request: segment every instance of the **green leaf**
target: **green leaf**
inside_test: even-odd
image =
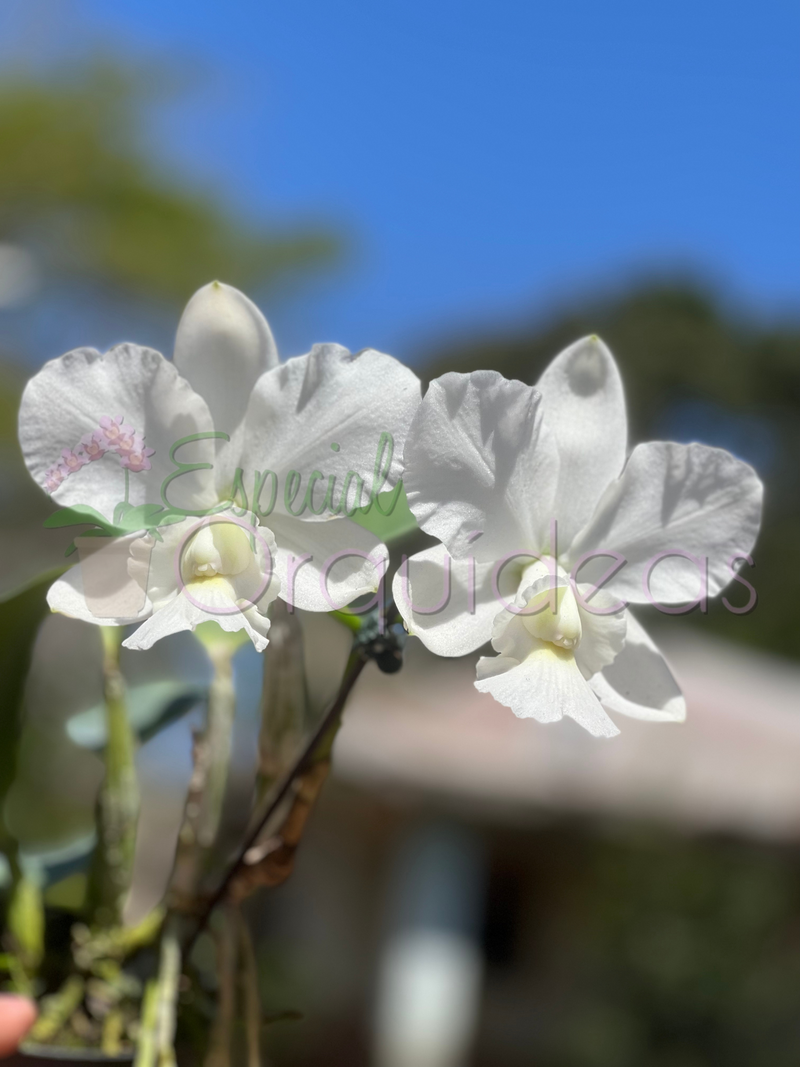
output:
[[[133,528],[150,525],[153,518],[164,510],[163,506],[156,504],[144,504],[136,506],[127,505],[123,513],[122,525]]]
[[[158,526],[164,526],[174,524],[183,520],[187,516],[182,512],[178,512],[170,511],[159,517]]]
[[[48,610],[46,595],[52,581],[52,574],[48,574],[0,605],[0,676],[2,683],[0,694],[0,801],[0,817],[6,795],[15,777],[18,744],[21,731],[21,709],[25,682],[30,665],[33,646],[41,622]],[[4,839],[13,852],[14,847],[0,826],[0,841]]]
[[[113,524],[104,516],[95,509],[88,505],[74,505],[74,506],[61,508],[45,519],[43,524],[45,528],[60,528],[75,525],[89,523],[111,531],[115,530]]]
[[[77,873],[82,873],[88,865],[97,845],[97,832],[94,828],[89,832],[76,835],[57,847],[32,847],[20,846],[18,857],[20,870],[45,891],[51,886]]]
[[[113,522],[111,522],[89,505],[77,505],[60,509],[45,520],[44,526],[48,528],[60,528],[69,526],[90,524],[93,528],[84,531],[80,536],[87,537],[122,537],[141,530],[145,530],[161,541],[158,527],[173,524],[180,521],[186,517],[184,513],[165,508],[159,504],[146,504],[134,506],[121,502],[115,509]],[[73,540],[68,546],[65,552],[66,557],[73,555],[78,548]]]
[[[47,906],[62,911],[70,911],[74,913],[80,913],[85,904],[87,885],[87,877],[85,873],[75,871],[51,886],[44,892],[44,901]]]
[[[41,889],[34,879],[22,875],[16,883],[8,909],[7,920],[8,929],[14,940],[25,969],[31,976],[35,974],[44,954],[44,909]]]
[[[146,740],[184,714],[205,696],[205,688],[201,686],[192,686],[182,679],[158,679],[128,686],[127,694],[127,707],[131,725],[141,741]],[[74,715],[68,720],[66,728],[68,737],[80,747],[95,750],[101,750],[107,742],[106,713],[104,703],[100,703]]]
[[[122,522],[123,516],[133,507],[126,501],[122,501],[116,505],[113,515],[113,523],[116,527]]]

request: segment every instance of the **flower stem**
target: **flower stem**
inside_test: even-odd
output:
[[[327,761],[346,701],[368,660],[355,646],[351,653],[337,694],[318,725],[278,787],[270,791],[257,810],[251,824],[251,830],[238,852],[237,857],[210,898],[206,901],[198,921],[184,949],[187,956],[196,939],[204,928],[213,910],[225,897],[235,876],[246,866],[245,858],[250,850],[258,841],[265,827],[289,794],[299,777],[309,770],[318,757]]]
[[[175,1067],[174,1038],[175,1034],[177,997],[181,971],[181,953],[177,933],[173,923],[167,922],[162,940],[160,964],[158,979],[159,987],[157,1041],[159,1067]]]
[[[136,1054],[133,1067],[156,1067],[157,1061],[157,1040],[158,996],[158,979],[151,979],[145,986],[140,1022],[140,1027],[136,1047]]]
[[[214,647],[210,653],[215,672],[209,689],[208,721],[205,742],[209,755],[207,780],[201,803],[198,830],[198,842],[202,848],[210,848],[213,844],[218,831],[229,770],[232,733],[236,704],[232,665],[235,647],[226,643]]]
[[[7,962],[14,991],[32,997],[34,989],[33,982],[44,954],[45,914],[41,888],[35,880],[18,871],[8,907],[6,921],[12,950]]]
[[[158,976],[146,985],[141,1018],[141,1028],[138,1040],[134,1067],[175,1067],[174,1041],[177,997],[181,970],[181,955],[175,919],[167,919],[161,941]]]
[[[135,762],[136,742],[127,712],[124,682],[119,666],[119,651],[122,635],[121,627],[101,627],[103,647],[103,675],[107,736],[107,742],[104,755],[106,771],[98,799],[99,845],[94,862],[92,896],[96,911],[96,919],[103,925],[118,925],[122,918],[122,910],[132,879],[140,798]]]
[[[183,949],[187,957],[194,943],[208,921],[215,907],[225,899],[243,900],[257,884],[277,885],[287,877],[308,816],[329,769],[332,748],[346,702],[364,667],[372,659],[384,673],[394,673],[400,668],[405,637],[395,620],[384,634],[377,612],[373,618],[364,619],[354,637],[351,652],[336,696],[282,778],[257,804],[248,833],[234,860],[212,894],[201,901],[201,907],[195,909],[196,922]],[[265,831],[272,828],[274,821],[279,821],[274,840],[263,842]],[[394,618],[396,612],[393,607],[388,616]]]
[[[302,629],[298,616],[289,612],[285,602],[279,599],[270,606],[270,638],[269,645],[263,656],[263,680],[260,704],[261,723],[258,742],[258,771],[256,787],[256,805],[260,804],[290,766],[309,725],[309,703],[304,667],[304,646]]]
[[[235,908],[231,905],[227,905],[222,911],[222,923],[218,938],[217,964],[219,989],[217,1010],[213,1022],[210,1036],[208,1053],[203,1067],[231,1067],[231,1048],[235,1018],[236,998],[236,977],[239,942],[239,931],[238,918]]]
[[[76,974],[68,977],[56,994],[50,998],[28,1035],[28,1040],[35,1044],[45,1044],[53,1041],[70,1018],[83,999],[85,988],[84,979]]]
[[[256,953],[249,927],[241,911],[237,909],[237,915],[240,934],[240,950],[241,962],[240,973],[243,997],[243,1011],[247,1044],[247,1067],[261,1067],[261,1011]]]
[[[194,740],[194,768],[187,795],[184,820],[179,837],[169,895],[169,909],[191,914],[196,908],[196,898],[219,827],[229,770],[232,731],[236,705],[232,660],[238,646],[219,630],[220,638],[209,638],[207,634],[203,641],[214,668],[214,673],[209,690],[206,729]]]

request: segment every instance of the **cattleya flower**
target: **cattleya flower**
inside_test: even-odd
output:
[[[318,345],[308,354],[280,364],[273,336],[261,312],[239,291],[215,282],[193,295],[178,327],[173,363],[151,349],[124,343],[105,353],[80,348],[46,364],[25,388],[18,425],[24,457],[32,476],[60,505],[97,511],[117,531],[121,521],[136,532],[113,539],[127,558],[127,572],[147,594],[139,613],[98,616],[93,610],[83,563],[73,567],[51,587],[47,598],[52,610],[97,624],[142,623],[124,644],[144,650],[162,637],[212,619],[226,630],[245,630],[259,651],[266,646],[268,604],[278,596],[306,610],[329,611],[377,588],[388,558],[385,545],[347,516],[400,478],[402,446],[421,394],[415,374],[390,357],[369,349],[354,356],[337,345]],[[107,538],[80,538],[87,554]],[[100,549],[110,568],[115,558]]]
[[[404,454],[407,501],[423,529],[443,542],[406,560],[394,580],[394,597],[408,628],[438,655],[461,656],[491,641],[497,655],[478,660],[476,687],[523,716],[550,723],[568,714],[594,735],[611,736],[619,732],[606,711],[652,720],[679,721],[685,717],[685,700],[662,655],[626,606],[650,602],[673,614],[677,605],[702,602],[724,589],[752,548],[759,527],[763,486],[753,469],[725,451],[698,444],[650,443],[638,445],[627,458],[627,422],[621,379],[610,351],[594,336],[573,344],[552,362],[534,388],[492,372],[449,373],[432,382],[412,424]]]

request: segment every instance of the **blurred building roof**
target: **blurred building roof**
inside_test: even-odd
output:
[[[334,766],[340,777],[374,790],[411,792],[499,809],[514,819],[561,813],[632,816],[670,822],[691,830],[726,831],[771,838],[800,839],[800,666],[705,636],[687,626],[681,639],[659,640],[684,690],[689,710],[685,724],[656,724],[615,717],[622,734],[611,740],[594,739],[569,719],[551,726],[520,719],[474,688],[474,657],[458,660],[436,659],[416,641],[409,641],[406,666],[398,676],[382,675],[370,665],[353,695],[337,745]]]

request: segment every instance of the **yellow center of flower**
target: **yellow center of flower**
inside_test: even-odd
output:
[[[544,589],[529,600],[522,618],[526,629],[539,640],[570,650],[576,648],[582,637],[582,627],[578,605],[571,587],[567,585],[559,585]]]
[[[182,567],[185,580],[211,578],[218,575],[231,576],[239,574],[247,568],[253,558],[250,542],[246,531],[235,523],[212,523],[202,527],[191,540],[185,550]]]

